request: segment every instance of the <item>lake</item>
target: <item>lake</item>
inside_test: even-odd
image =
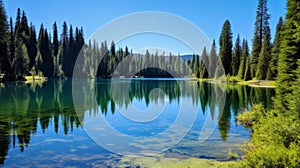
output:
[[[242,155],[239,145],[250,140],[251,129],[246,129],[239,125],[235,117],[239,115],[246,108],[250,109],[253,104],[261,103],[268,108],[272,107],[272,99],[276,90],[269,88],[251,88],[246,86],[202,83],[194,81],[167,79],[153,79],[85,80],[81,79],[71,80],[49,80],[43,83],[10,83],[0,84],[0,165],[7,167],[22,167],[26,166],[45,167],[65,167],[69,166],[82,167],[105,167],[130,166],[130,162],[124,160],[123,154],[148,154],[172,158],[202,158],[220,160],[228,160],[228,152],[232,151]]]

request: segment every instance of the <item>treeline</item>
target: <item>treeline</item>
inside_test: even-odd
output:
[[[2,1],[1,0],[0,15],[0,20],[1,24],[0,35],[1,33],[0,42],[1,51],[0,56],[0,72],[4,74],[3,79],[6,80],[22,80],[27,75],[37,75],[49,77],[62,77],[64,76],[71,77],[77,57],[83,45],[85,44],[83,34],[83,29],[76,27],[74,32],[72,25],[71,24],[69,30],[65,21],[63,24],[63,28],[60,40],[58,36],[57,24],[53,23],[53,32],[52,36],[42,24],[39,31],[38,36],[34,25],[28,25],[28,21],[25,12],[18,8],[15,23],[13,23],[13,20],[10,16],[9,25],[7,22],[6,16]]]
[[[256,13],[255,30],[252,42],[252,51],[250,56],[248,43],[246,39],[241,40],[239,34],[233,46],[233,40],[231,26],[231,24],[227,19],[222,27],[222,31],[219,40],[219,46],[220,48],[218,56],[216,53],[216,47],[214,41],[208,56],[206,49],[205,48],[202,54],[202,58],[199,62],[199,56],[194,57],[191,65],[193,68],[195,76],[199,78],[215,77],[217,78],[223,75],[230,76],[235,76],[242,80],[250,80],[254,78],[261,80],[275,80],[278,75],[278,69],[279,49],[281,41],[281,34],[284,22],[282,18],[280,18],[276,28],[276,35],[273,42],[271,42],[271,34],[269,24],[270,15],[268,13],[267,0],[259,0]]]
[[[170,53],[167,57],[164,54],[160,55],[156,51],[153,55],[147,49],[145,55],[139,54],[133,54],[131,49],[130,53],[128,47],[125,47],[125,52],[122,47],[117,50],[113,40],[109,49],[108,49],[106,41],[102,42],[100,46],[97,41],[94,40],[92,43],[91,39],[88,44],[83,47],[80,57],[83,58],[82,63],[78,63],[80,71],[82,69],[83,76],[90,78],[95,78],[102,77],[100,78],[122,77],[173,77],[180,77],[187,76],[193,72],[186,65],[186,63],[180,59],[180,56],[175,56]]]
[[[239,80],[250,80],[254,78],[261,80],[274,80],[278,75],[278,68],[279,50],[284,21],[280,17],[276,30],[276,35],[273,42],[271,42],[271,34],[269,24],[270,15],[268,13],[267,0],[259,0],[256,15],[255,30],[253,40],[252,52],[250,53],[248,43],[246,39],[241,39],[239,34],[233,46],[233,35],[230,21],[226,20],[223,26],[219,41],[219,53],[214,40],[209,54],[205,47],[201,55],[194,55],[192,59],[187,62],[188,66],[177,56],[170,54],[168,57],[147,52],[143,55],[134,54],[126,47],[117,49],[113,41],[109,48],[106,41],[100,43],[94,40],[90,41],[86,45],[83,35],[83,29],[75,27],[75,32],[70,24],[69,29],[65,21],[63,24],[61,35],[59,39],[56,22],[53,26],[52,36],[42,24],[37,38],[35,28],[32,24],[28,25],[28,21],[25,12],[18,9],[15,23],[14,25],[11,17],[8,25],[2,0],[0,15],[1,27],[0,31],[1,36],[0,43],[1,50],[0,61],[0,71],[6,80],[15,80],[21,78],[26,75],[42,75],[48,77],[72,77],[76,59],[80,56],[78,67],[80,75],[91,78],[109,78],[113,76],[117,76],[132,77],[136,76],[151,77],[185,77],[193,75],[198,78],[218,78],[225,75],[238,77]],[[147,68],[149,65],[157,68]]]
[[[52,35],[47,30],[42,23],[38,35],[33,24],[28,25],[28,21],[25,12],[18,8],[15,24],[11,17],[8,25],[2,0],[1,3],[1,32],[1,41],[0,45],[1,49],[0,62],[0,73],[5,75],[1,77],[5,80],[22,80],[27,75],[51,77],[59,78],[66,77],[72,77],[76,61],[78,56],[82,56],[76,68],[80,69],[79,75],[91,78],[110,78],[114,75],[120,77],[120,76],[129,77],[139,76],[148,77],[160,77],[187,76],[189,71],[187,66],[184,66],[184,62],[179,59],[179,56],[175,56],[170,53],[168,57],[159,56],[157,52],[155,54],[147,52],[143,55],[135,55],[126,47],[124,51],[122,47],[117,50],[113,40],[109,48],[106,41],[99,43],[95,40],[85,43],[83,35],[83,29],[76,27],[74,32],[72,25],[68,27],[65,21],[62,26],[62,32],[59,39],[56,21],[53,25]],[[159,68],[145,68],[150,66]],[[125,61],[120,66],[121,61]],[[173,72],[172,74],[167,72]]]

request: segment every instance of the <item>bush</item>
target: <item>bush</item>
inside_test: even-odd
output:
[[[300,167],[300,126],[299,121],[287,116],[282,115],[282,114],[275,110],[274,110],[264,115],[259,115],[259,118],[254,121],[253,126],[253,132],[252,137],[250,142],[245,144],[242,149],[245,153],[244,157],[243,155],[242,167]]]
[[[253,105],[251,112],[246,109],[244,111],[238,118],[239,123],[244,127],[247,128],[253,127],[251,126],[260,118],[265,116],[266,112],[262,104],[256,104],[258,105]]]
[[[231,159],[236,159],[238,156],[238,154],[234,152],[233,152],[230,150],[228,154],[228,157]]]
[[[228,75],[226,78],[226,82],[229,83],[237,83],[241,81],[243,81],[237,76],[232,76]]]

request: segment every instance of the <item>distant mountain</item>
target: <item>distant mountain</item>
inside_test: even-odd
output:
[[[184,55],[182,55],[179,57],[185,61],[192,60],[193,56],[193,54],[188,54]],[[133,57],[137,58],[139,56],[143,57],[146,55],[143,54],[133,53]],[[163,56],[167,58],[170,56],[168,55]]]
[[[183,59],[185,61],[192,60],[193,58],[193,54],[186,54],[188,55],[184,55],[180,56],[182,60]]]

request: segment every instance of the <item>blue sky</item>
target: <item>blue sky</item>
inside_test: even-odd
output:
[[[47,29],[51,29],[55,20],[60,28],[64,20],[70,25],[84,27],[85,38],[89,37],[99,28],[110,21],[124,15],[144,11],[155,11],[168,12],[177,15],[186,19],[198,26],[211,40],[216,39],[218,41],[222,26],[226,18],[231,22],[234,38],[234,42],[238,32],[242,38],[251,40],[253,36],[255,16],[257,5],[257,0],[197,0],[190,1],[174,0],[153,0],[149,1],[135,0],[118,1],[114,0],[107,1],[91,0],[87,1],[79,0],[54,0],[48,1],[32,0],[28,1],[12,0],[4,0],[5,8],[8,16],[12,16],[14,21],[18,6],[26,12],[29,22],[32,22],[38,30],[42,22]],[[268,5],[271,16],[270,25],[274,39],[275,28],[280,16],[284,16],[286,12],[286,0],[269,0]],[[162,40],[161,45],[157,41],[153,47],[167,48],[176,53],[186,53],[191,52],[183,45],[177,45],[173,49],[169,46],[165,46],[166,40]],[[127,45],[135,51],[139,50],[148,46],[143,46],[140,40],[146,38],[135,38],[119,44],[121,45]],[[158,38],[155,36],[152,40]]]

